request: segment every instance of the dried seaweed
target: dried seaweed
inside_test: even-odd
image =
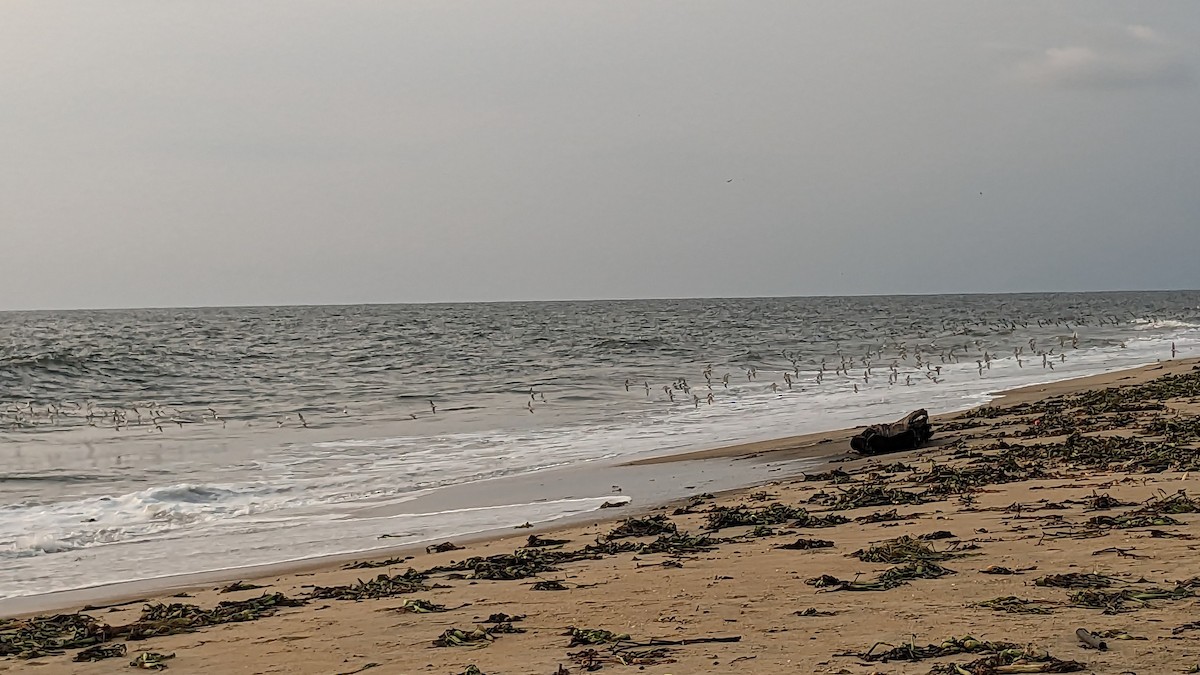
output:
[[[892,564],[920,561],[939,561],[959,557],[959,555],[944,551],[938,551],[929,545],[906,535],[873,545],[868,548],[855,551],[851,555],[865,562],[872,562]]]
[[[1072,604],[1083,607],[1103,609],[1105,614],[1114,614],[1127,612],[1142,607],[1149,606],[1149,600],[1179,600],[1196,596],[1194,589],[1187,584],[1181,584],[1170,590],[1152,586],[1147,588],[1127,589],[1116,591],[1106,591],[1086,589],[1071,593],[1068,597]]]
[[[585,672],[600,670],[604,665],[611,664],[646,666],[673,662],[669,647],[716,642],[740,642],[741,636],[692,638],[672,640],[653,639],[647,642],[631,642],[628,636],[613,635],[607,631],[585,631],[585,640],[589,637],[587,633],[596,633],[593,638],[616,638],[616,642],[601,642],[608,645],[604,652],[592,647],[572,653],[568,653],[568,657],[581,666]],[[576,629],[572,628],[566,633],[574,637]]]
[[[1014,649],[1005,650],[965,664],[937,664],[929,671],[929,675],[998,675],[1010,673],[1065,673],[1078,672],[1086,669],[1086,664],[1080,662],[1059,659],[1042,650],[1029,649],[1024,650]]]
[[[446,565],[437,566],[426,570],[420,574],[424,576],[447,572],[469,572],[470,579],[513,580],[524,579],[557,570],[557,563],[595,557],[596,554],[576,553],[540,548],[521,548],[511,553],[483,557],[477,556]]]
[[[1176,493],[1168,496],[1158,497],[1146,504],[1140,511],[1148,513],[1169,514],[1187,514],[1200,512],[1200,503],[1190,497],[1185,490],[1180,490]]]
[[[944,567],[935,562],[921,561],[887,569],[876,578],[880,583],[892,583],[900,585],[908,581],[919,579],[934,579],[956,573],[955,571]]]
[[[570,543],[570,540],[566,539],[560,539],[546,538],[535,535],[530,535],[527,540],[525,547],[530,548],[547,547],[558,546]]]
[[[618,634],[610,631],[599,629],[583,629],[570,626],[564,634],[570,636],[571,640],[567,647],[570,648],[582,645],[587,645],[608,644],[630,639],[629,634]]]
[[[1053,610],[1048,602],[1041,600],[1024,599],[1014,596],[1005,596],[977,603],[973,606],[989,608],[999,612],[1022,614],[1051,614]]]
[[[956,572],[936,563],[923,561],[890,568],[878,575],[873,581],[865,582],[856,580],[848,581],[829,575],[823,575],[805,580],[805,583],[826,592],[839,591],[885,591],[904,585],[909,581],[920,579],[936,579]]]
[[[767,525],[757,525],[749,532],[741,536],[748,539],[753,538],[758,538],[771,537],[786,533],[787,532],[781,532]]]
[[[326,587],[314,587],[308,595],[314,599],[335,599],[360,601],[364,599],[376,599],[429,590],[429,586],[423,583],[426,578],[425,574],[409,569],[406,573],[394,575],[381,574],[369,581],[358,580],[355,584]]]
[[[1073,605],[1097,609],[1103,609],[1105,614],[1114,614],[1132,611],[1129,607],[1129,603],[1134,602],[1133,591],[1128,589],[1117,591],[1082,590],[1071,593],[1067,596]]]
[[[776,546],[776,548],[790,550],[805,550],[834,547],[835,543],[831,541],[816,539],[810,539],[800,538],[792,543],[783,544]]]
[[[1126,502],[1113,497],[1106,493],[1100,494],[1094,493],[1084,500],[1084,510],[1089,511],[1106,510],[1110,509],[1130,506],[1135,505],[1131,502]]]
[[[869,582],[861,582],[857,580],[843,580],[831,575],[826,574],[804,580],[806,584],[825,592],[844,591],[885,591],[902,584],[897,583]]]
[[[705,535],[691,535],[687,533],[674,532],[668,535],[662,535],[653,541],[639,545],[636,550],[639,554],[647,554],[664,553],[676,555],[689,554],[714,550],[718,542]]]
[[[250,621],[272,615],[282,608],[304,605],[306,601],[275,593],[241,601],[222,601],[213,609],[205,610],[195,605],[177,603],[167,604],[146,604],[138,620],[122,626],[110,626],[86,614],[67,614],[20,619],[0,620],[0,656],[16,656],[20,658],[31,658],[60,653],[64,650],[87,647],[97,647],[88,654],[100,655],[107,649],[119,649],[123,644],[99,649],[100,644],[118,636],[133,640],[188,632],[202,627],[234,622]]]
[[[832,527],[850,522],[848,518],[837,514],[819,515],[813,515],[801,510],[796,519],[791,525],[792,527],[819,529]]]
[[[836,484],[840,483],[853,481],[853,477],[850,474],[839,468],[828,471],[809,474],[807,473],[803,475],[803,480],[807,482],[814,481],[830,481]]]
[[[1117,516],[1097,516],[1088,520],[1089,524],[1100,527],[1110,527],[1120,529],[1127,529],[1147,527],[1155,527],[1181,525],[1181,522],[1167,515],[1160,514],[1130,513]]]
[[[967,653],[973,654],[986,653],[996,654],[1007,651],[1021,651],[1020,647],[1013,643],[997,641],[996,642],[980,640],[971,636],[960,638],[949,638],[936,645],[918,646],[911,643],[880,652],[874,650],[880,646],[893,646],[878,642],[865,652],[853,654],[847,654],[869,662],[914,661],[950,656]]]
[[[1068,573],[1047,575],[1039,578],[1034,581],[1035,586],[1080,589],[1106,588],[1122,581],[1116,578],[1104,575],[1091,573]]]
[[[151,670],[162,670],[167,669],[166,661],[175,658],[175,653],[166,654],[151,652],[145,652],[140,654],[129,663],[130,667]]]
[[[439,544],[426,546],[426,552],[430,554],[447,552],[457,550],[462,550],[462,547],[448,541]]]
[[[111,627],[86,614],[62,614],[50,616],[41,616],[24,619],[14,619],[0,620],[0,656],[14,656],[25,659],[60,653],[64,650],[82,647],[89,647],[106,641],[113,636]]]
[[[400,613],[438,613],[447,611],[446,606],[434,603],[430,601],[421,599],[406,599],[399,606],[388,609]]]
[[[817,503],[828,507],[832,510],[844,510],[868,507],[923,504],[928,500],[920,494],[894,488],[889,488],[878,485],[852,487],[846,490],[839,490],[837,494],[818,493],[810,498],[810,503]]]
[[[913,479],[915,483],[928,485],[926,496],[943,496],[973,492],[985,486],[1030,480],[1047,477],[1043,463],[1013,454],[1002,454],[995,456],[976,459],[966,465],[953,466],[945,464],[934,465],[928,472],[916,474]]]
[[[288,597],[279,592],[241,601],[221,601],[213,609],[205,610],[195,605],[180,603],[146,605],[137,621],[127,625],[112,628],[113,635],[123,635],[128,641],[187,632],[203,627],[228,623],[251,621],[272,615],[282,608],[306,605],[306,600]]]
[[[654,536],[666,533],[674,533],[678,529],[676,524],[663,515],[655,515],[642,518],[628,518],[606,535],[606,539],[611,540],[623,538]]]
[[[756,525],[771,525],[785,523],[791,520],[807,516],[807,512],[803,508],[792,507],[776,502],[763,507],[753,508],[744,505],[715,507],[706,516],[705,529],[713,531],[732,527]]]
[[[517,629],[507,622],[488,627],[478,627],[469,631],[456,628],[448,629],[432,642],[435,647],[458,647],[481,648],[487,646],[496,639],[495,635],[505,633],[516,633],[525,632],[521,629]]]
[[[765,491],[757,491],[747,495],[745,499],[752,502],[764,502],[769,501],[778,497],[776,494]]]
[[[496,624],[503,623],[511,623],[523,621],[526,617],[526,615],[510,615],[502,612],[500,613],[493,613],[479,623],[492,623]]]
[[[248,590],[262,589],[266,586],[240,581],[236,581],[219,589],[219,593],[223,594]]]
[[[793,612],[793,615],[802,617],[825,616],[833,616],[837,614],[837,612],[831,611],[818,610],[815,608],[811,607],[804,610]]]
[[[689,497],[685,506],[675,509],[672,515],[682,515],[695,513],[695,508],[706,502],[715,498],[714,494],[708,493],[703,493]]]
[[[117,643],[107,645],[97,644],[82,650],[75,655],[72,660],[76,662],[84,662],[97,661],[112,658],[124,657],[127,652],[127,648],[125,644]]]
[[[411,557],[398,557],[384,560],[374,561],[359,561],[344,565],[343,569],[349,570],[360,569],[370,569],[386,567],[394,567],[405,563],[412,559]]]
[[[568,658],[580,666],[583,672],[590,672],[602,669],[604,665],[613,664],[629,666],[633,665],[642,666],[656,665],[674,662],[674,659],[670,658],[671,650],[665,647],[637,648],[620,645],[613,645],[605,654],[594,648],[590,648],[567,654]]]
[[[1118,629],[1111,629],[1109,630],[1101,631],[1094,634],[1095,636],[1106,639],[1125,640],[1144,641],[1149,639],[1142,636],[1134,636],[1125,631]]]
[[[920,517],[916,514],[906,515],[902,516],[898,514],[897,509],[892,509],[885,512],[876,512],[865,516],[861,516],[854,519],[855,522],[870,524],[871,523],[878,523],[900,521]]]

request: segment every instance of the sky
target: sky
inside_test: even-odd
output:
[[[9,0],[0,17],[0,309],[1102,290],[1200,288],[1200,2],[843,2],[663,2],[258,0],[66,2]]]

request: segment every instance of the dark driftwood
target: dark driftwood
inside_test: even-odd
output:
[[[933,433],[926,409],[921,409],[913,412],[895,423],[872,425],[852,438],[850,443],[853,450],[864,455],[876,455],[914,449],[919,447],[930,439]]]

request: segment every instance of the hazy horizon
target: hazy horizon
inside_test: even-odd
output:
[[[1143,4],[1095,2],[973,4],[628,2],[573,4],[525,1],[456,5],[437,2],[157,3],[142,1],[97,5],[80,2],[12,3],[0,25],[0,83],[9,95],[0,110],[1,310],[371,304],[682,298],[796,297],[1191,289],[1200,287],[1200,124],[1200,5],[1184,1]]]
[[[242,309],[298,307],[304,308],[337,307],[402,306],[494,304],[587,303],[684,301],[731,300],[759,300],[849,298],[890,298],[1007,296],[1132,294],[1137,293],[1200,293],[1200,289],[1180,288],[1149,289],[1107,289],[1072,291],[1056,290],[1022,291],[974,291],[919,293],[866,293],[831,295],[769,295],[747,296],[699,296],[596,298],[570,298],[420,301],[408,302],[333,302],[311,303],[281,303],[265,305],[245,304],[134,306],[55,307],[0,310],[0,314],[7,313],[18,313],[163,310]]]

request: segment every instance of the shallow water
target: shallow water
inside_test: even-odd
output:
[[[521,500],[425,513],[404,508],[439,490],[485,479],[861,424],[925,407],[935,412],[970,407],[1007,388],[1120,369],[1171,357],[1171,342],[1181,357],[1200,354],[1200,292],[705,300],[398,306],[181,309],[0,314],[0,597],[372,548],[380,534],[399,534],[396,544],[587,513],[613,494],[607,485],[548,501]],[[849,374],[834,373],[848,359]]]

